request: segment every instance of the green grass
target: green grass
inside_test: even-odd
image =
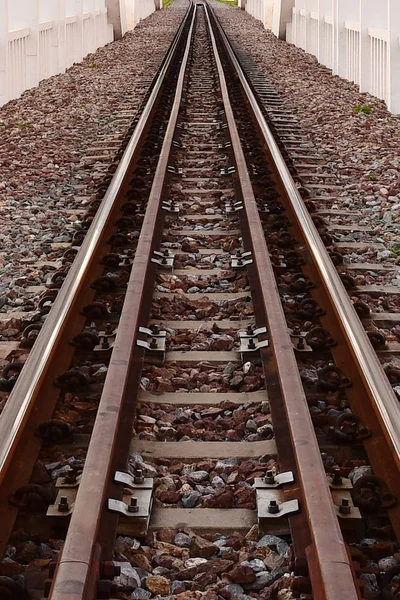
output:
[[[400,248],[390,248],[390,251],[397,256],[400,257]]]
[[[27,128],[30,127],[31,123],[28,121],[17,121],[15,124],[15,126],[21,129]]]
[[[373,111],[373,109],[369,106],[365,104],[358,104],[353,108],[353,112],[357,113],[357,114],[361,113],[370,115]]]
[[[172,0],[163,0],[163,8],[165,8],[171,5],[172,4]]]
[[[238,6],[238,0],[217,0],[228,5],[236,7]]]

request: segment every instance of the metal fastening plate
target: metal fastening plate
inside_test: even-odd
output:
[[[294,349],[299,352],[313,352],[312,348],[306,343],[305,338],[307,332],[295,332],[291,329],[288,329],[289,334],[293,345]]]
[[[115,341],[115,337],[104,336],[100,336],[100,341],[101,343],[95,346],[94,349],[95,352],[108,352],[113,348]],[[104,341],[105,343],[106,341],[107,345],[107,347],[103,346]]]
[[[119,471],[116,471],[114,477],[115,482],[121,483],[125,486],[135,490],[138,489],[153,489],[154,481],[152,478],[143,478],[143,483],[135,483],[134,478],[131,474]]]
[[[82,477],[82,475],[81,474],[76,477],[76,479],[74,483],[66,483],[66,478],[64,477],[58,477],[56,481],[55,487],[57,488],[64,489],[73,489],[79,487],[80,482]]]
[[[144,327],[139,327],[139,332],[147,335],[151,337],[160,338],[166,338],[166,330],[162,329],[158,329],[158,331],[157,332],[150,328]]]
[[[137,346],[138,346],[142,347],[151,352],[160,352],[164,353],[166,349],[166,338],[156,338],[155,344],[153,346],[150,342],[143,340],[137,340]]]
[[[257,508],[259,524],[263,523],[263,520],[278,519],[289,515],[298,511],[299,509],[299,504],[297,499],[286,501],[284,499],[283,490],[279,489],[263,488],[256,488],[257,500]],[[278,507],[278,512],[270,512],[269,509],[271,502],[276,504]]]
[[[151,258],[151,262],[157,264],[162,267],[165,268],[171,268],[171,270],[174,266],[174,256],[163,256],[162,258],[154,257]]]
[[[163,257],[168,258],[168,257],[173,258],[174,256],[174,255],[169,249],[165,249],[163,252],[159,251],[153,251],[153,256],[163,258]]]
[[[258,336],[262,334],[266,334],[268,332],[266,327],[264,326],[265,327],[260,327],[252,329],[252,333],[250,333],[246,331],[239,331],[239,338],[253,338]]]
[[[64,517],[68,516],[72,514],[75,502],[78,489],[76,488],[70,488],[62,489],[58,492],[56,500],[53,505],[49,505],[45,516],[58,517]],[[59,510],[59,505],[67,507],[63,510]],[[66,503],[61,499],[66,497]]]
[[[332,498],[335,509],[338,517],[345,520],[352,519],[362,519],[360,512],[358,508],[354,506],[351,494],[348,490],[343,490],[331,489]],[[344,500],[348,507],[347,513],[341,507]]]
[[[236,173],[236,167],[234,166],[230,166],[226,167],[222,167],[220,170],[220,174],[223,176],[228,176],[233,174]]]
[[[253,263],[253,259],[252,258],[248,259],[244,259],[233,257],[231,260],[231,268],[241,269]]]
[[[232,145],[230,141],[226,141],[228,142],[225,142],[221,144],[219,144],[218,148],[221,149],[223,149],[230,148]]]
[[[166,211],[172,214],[179,214],[180,210],[180,208],[179,204],[175,203],[167,202],[162,202],[161,208]]]
[[[283,255],[276,256],[278,255],[272,255],[270,254],[271,261],[274,268],[282,268],[286,269],[287,268],[287,264],[283,261],[284,257]],[[276,260],[278,257],[279,263],[276,262]]]
[[[241,254],[231,255],[230,260],[231,258],[231,268],[238,268],[238,269],[246,267],[248,265],[253,263],[252,253],[250,251],[246,251]]]
[[[341,490],[352,489],[353,487],[350,479],[345,477],[341,477],[341,483],[339,484],[334,484],[332,480],[331,474],[327,474],[327,478],[329,486],[332,490]]]
[[[262,348],[267,347],[268,347],[269,343],[268,340],[265,340],[259,341],[258,338],[254,336],[246,339],[241,339],[241,341],[239,351],[242,353],[256,352]],[[252,346],[250,348],[249,345],[251,339],[253,342]]]
[[[150,521],[153,498],[153,487],[144,487],[140,490],[140,486],[135,486],[133,495],[124,495],[122,501],[112,498],[108,499],[108,509],[113,512],[117,512],[122,515],[118,527],[118,533],[124,535],[130,535],[140,537],[144,537],[147,533]],[[131,512],[129,508],[132,496],[136,498],[137,509],[136,512]]]
[[[225,211],[227,215],[236,213],[237,212],[240,210],[243,210],[243,203],[241,202],[237,202],[232,204],[230,203],[226,203],[225,206]]]
[[[174,140],[172,143],[172,145],[176,148],[183,149],[186,147],[178,140]]]
[[[138,511],[134,512],[130,512],[129,508],[129,504],[123,501],[111,498],[108,501],[108,509],[113,512],[117,512],[129,518],[147,518],[149,515],[149,508],[144,504],[145,503],[141,504],[138,499]],[[128,497],[124,496],[124,498],[130,498]]]
[[[282,472],[274,476],[274,483],[268,483],[262,478],[255,478],[254,483],[254,487],[257,489],[275,489],[281,487],[282,485],[294,482],[294,476],[293,472]]]

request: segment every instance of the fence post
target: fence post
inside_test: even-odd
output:
[[[286,35],[286,24],[292,22],[292,12],[295,5],[295,0],[275,0],[274,5],[272,24],[272,31],[278,38],[285,39]]]
[[[388,102],[388,107],[391,112],[398,114],[400,113],[400,42],[399,38],[400,34],[400,5],[399,0],[389,0],[388,5],[388,26],[389,30],[388,51],[388,64],[387,68],[388,76],[388,88],[387,92]]]
[[[345,28],[346,12],[346,0],[334,0],[333,5],[333,17],[334,21],[333,26],[333,47],[334,51],[333,56],[333,74],[337,75],[344,78],[346,77],[346,32]]]
[[[122,38],[126,31],[126,19],[125,0],[106,0],[106,5],[108,13],[108,22],[113,25],[114,35],[114,39],[117,40]]]
[[[83,0],[75,0],[75,9],[77,20],[77,25],[76,46],[75,51],[74,62],[78,62],[82,61],[83,57]]]
[[[7,100],[6,93],[6,84],[7,80],[6,73],[8,43],[8,0],[0,0],[0,106],[4,104]]]
[[[28,89],[37,85],[39,80],[38,50],[39,28],[39,0],[31,0],[25,5],[24,18],[26,21],[27,25],[31,30],[26,42],[26,87]]]

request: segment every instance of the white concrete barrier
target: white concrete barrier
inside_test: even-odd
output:
[[[153,12],[161,0],[0,0],[0,106],[10,100],[18,97],[26,90],[35,86],[42,80],[53,75],[63,72],[75,62],[79,62],[89,53],[121,36]]]

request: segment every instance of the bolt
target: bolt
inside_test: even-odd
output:
[[[135,513],[139,511],[138,501],[137,497],[133,496],[132,496],[130,500],[130,504],[128,507],[128,512],[133,513]]]
[[[256,348],[254,341],[254,340],[252,337],[250,340],[249,338],[248,345],[248,349],[252,349],[252,350]]]
[[[144,483],[144,478],[142,469],[138,469],[134,471],[134,483],[139,485]]]
[[[271,514],[275,514],[279,513],[280,509],[280,508],[276,500],[270,500],[270,502],[268,506],[268,512]]]
[[[107,324],[106,322],[106,326],[105,330],[107,334],[111,333],[112,331],[112,325],[109,321]]]
[[[237,261],[237,265],[241,266],[243,263],[242,259],[240,258],[238,258]]]
[[[162,257],[161,263],[164,265],[168,264],[167,263],[167,259],[164,255],[164,257]]]
[[[60,501],[58,505],[58,511],[61,512],[68,512],[70,508],[69,505],[67,497],[64,497],[64,496],[60,498]]]
[[[270,484],[274,484],[275,482],[275,477],[272,471],[270,470],[268,471],[267,471],[265,476],[264,479],[265,483]]]
[[[305,339],[301,337],[298,339],[297,346],[296,344],[297,349],[301,350],[305,348],[304,340]]]
[[[64,483],[67,484],[75,484],[77,480],[77,475],[73,472],[74,473],[70,473],[64,477]]]
[[[252,325],[247,325],[246,332],[249,335],[253,335],[253,329]]]
[[[236,255],[237,257],[241,257],[241,250],[237,249],[239,250],[236,250]]]
[[[150,348],[153,349],[157,349],[158,345],[157,343],[157,339],[156,338],[152,338],[151,342],[150,343]]]
[[[158,325],[153,325],[152,329],[152,333],[155,335],[159,334],[160,329],[159,329]]]
[[[102,337],[101,340],[101,345],[102,349],[107,349],[110,347],[110,343],[109,345],[107,337]]]
[[[343,498],[340,506],[339,507],[339,512],[344,515],[349,515],[351,511],[351,508],[349,504],[349,500],[344,498]]]
[[[163,253],[165,257],[166,256],[169,256],[169,251],[168,249],[164,249]]]
[[[342,478],[340,474],[340,468],[337,467],[333,469],[332,476],[332,483],[335,485],[341,485],[342,483]]]
[[[101,564],[101,575],[102,579],[112,580],[115,577],[120,575],[121,571],[121,567],[119,566],[113,565],[115,564],[111,561],[106,561]]]

